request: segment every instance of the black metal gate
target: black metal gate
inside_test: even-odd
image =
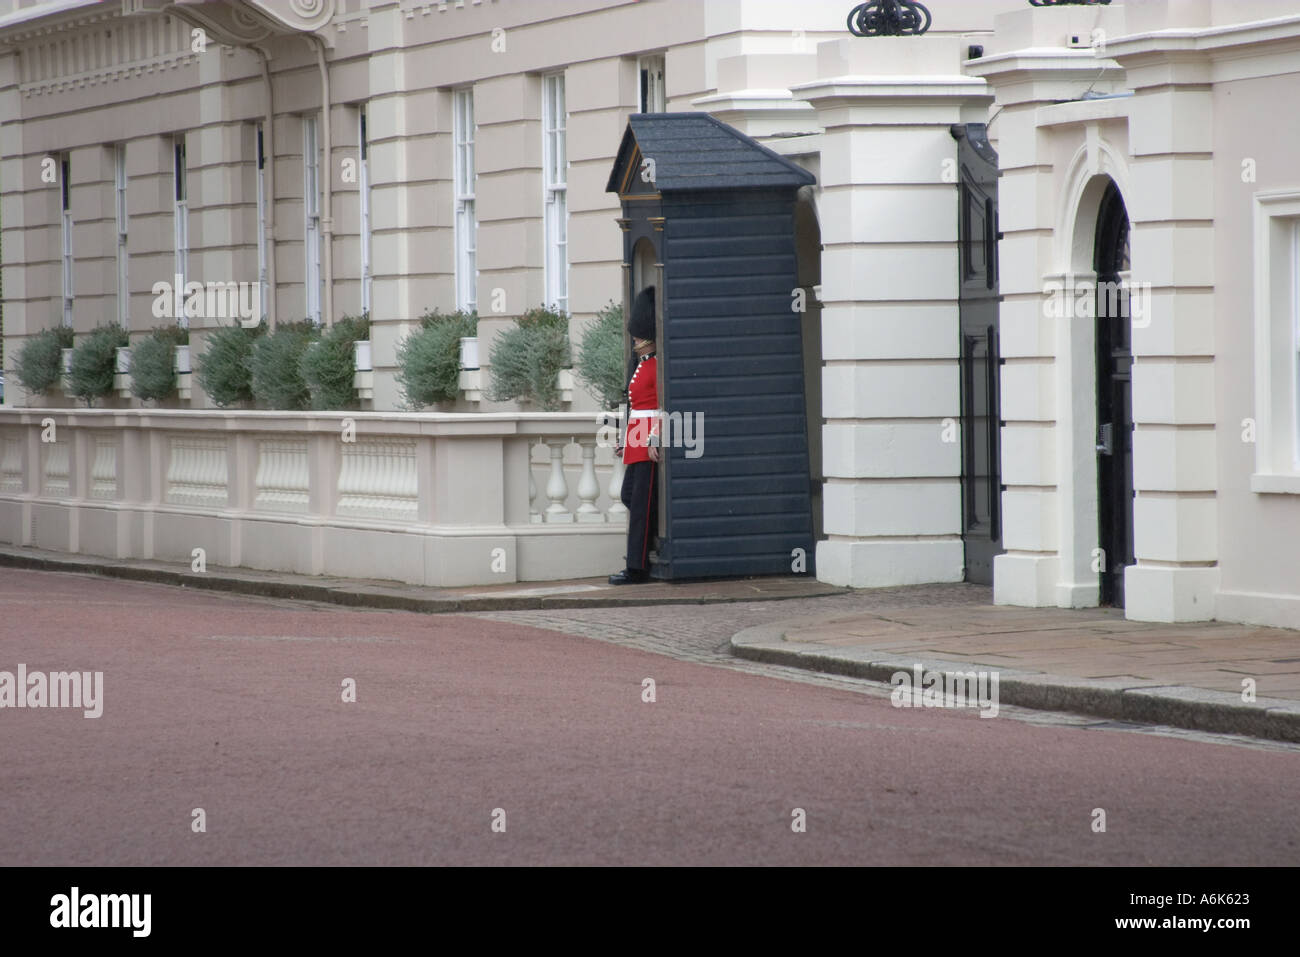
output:
[[[958,144],[959,242],[960,246],[959,305],[960,322],[962,509],[966,581],[992,585],[993,558],[1002,552],[1001,535],[1000,425],[998,321],[999,305],[997,262],[997,155],[987,140],[985,124],[954,125],[951,131]]]
[[[1131,380],[1132,359],[1129,290],[1123,285],[1121,274],[1129,270],[1129,223],[1124,202],[1114,182],[1109,183],[1101,201],[1095,243],[1095,268],[1097,275],[1096,315],[1097,377],[1097,437],[1100,600],[1101,604],[1125,607],[1124,570],[1135,562],[1133,524],[1134,503]]]

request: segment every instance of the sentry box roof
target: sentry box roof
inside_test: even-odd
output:
[[[636,191],[643,159],[653,159],[655,188],[661,192],[797,187],[815,184],[815,177],[794,163],[704,112],[631,114],[606,190],[623,194]]]

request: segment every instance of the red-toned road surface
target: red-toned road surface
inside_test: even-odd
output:
[[[684,661],[603,642],[479,618],[364,611],[265,601],[64,574],[0,569],[0,670],[103,671],[105,712],[93,721],[76,711],[0,709],[0,860],[8,864],[87,865],[210,864],[724,864],[1300,864],[1295,808],[1300,753],[977,717],[976,711],[895,710],[886,698]],[[793,809],[806,811],[806,833],[791,831]],[[206,813],[206,834],[190,829],[195,807]],[[342,682],[355,679],[357,702],[342,702]],[[1106,833],[1091,830],[1096,807],[1106,811]],[[656,680],[656,702],[641,700],[646,677]],[[505,833],[490,828],[497,808],[505,810]]]

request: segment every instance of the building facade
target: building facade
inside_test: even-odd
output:
[[[1071,607],[1118,603],[1131,618],[1300,624],[1300,174],[1295,171],[1296,123],[1263,121],[1300,86],[1300,1],[1134,0],[1122,4],[1032,5],[1016,0],[931,0],[932,26],[923,36],[850,38],[847,2],[542,0],[197,2],[0,3],[0,212],[7,406],[70,407],[70,399],[25,397],[9,369],[25,338],[44,327],[122,321],[136,337],[155,325],[156,282],[257,283],[270,322],[370,314],[373,384],[363,407],[401,433],[396,347],[425,310],[477,309],[483,359],[510,318],[544,303],[569,313],[573,339],[603,304],[625,297],[618,198],[603,189],[630,113],[703,110],[814,174],[795,210],[800,272],[791,307],[802,311],[807,407],[818,578],[858,587],[969,579],[992,583],[996,602]],[[7,541],[110,554],[188,555],[189,531],[162,548],[121,513],[170,515],[172,436],[188,410],[245,437],[225,445],[200,435],[178,459],[253,478],[196,520],[218,529],[229,562],[340,571],[326,539],[363,546],[346,502],[393,497],[345,485],[349,449],[333,451],[282,416],[267,438],[254,413],[217,413],[197,386],[162,428],[131,400],[116,400],[130,427],[78,412],[91,434],[52,454],[38,440],[39,412],[8,413],[0,507]],[[506,548],[518,579],[586,575],[617,546],[616,476],[603,449],[571,439],[597,402],[576,389],[567,419],[526,426],[527,413],[463,395],[444,420],[394,458],[375,446],[366,453],[420,486],[396,512],[371,504],[375,537],[401,528],[417,551],[433,529],[448,544],[415,580],[450,581],[490,546]],[[292,443],[293,489],[319,526],[289,546],[262,544],[249,517],[273,487],[257,480],[268,442]],[[165,432],[136,494],[114,479],[115,519],[84,535],[67,515],[89,514],[101,442],[123,464]],[[456,496],[490,500],[469,523],[453,517]],[[189,323],[196,353],[219,317]],[[487,489],[457,475],[489,474]]]

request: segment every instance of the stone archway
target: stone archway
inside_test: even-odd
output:
[[[1059,555],[1056,604],[1061,607],[1097,606],[1100,600],[1099,573],[1094,570],[1100,559],[1098,486],[1095,478],[1098,440],[1095,293],[1097,278],[1095,263],[1097,227],[1104,195],[1111,185],[1127,196],[1130,180],[1121,152],[1090,131],[1068,164],[1058,203],[1053,248],[1054,271],[1044,278],[1060,293],[1066,306],[1057,338],[1056,362],[1056,463],[1059,525]]]

